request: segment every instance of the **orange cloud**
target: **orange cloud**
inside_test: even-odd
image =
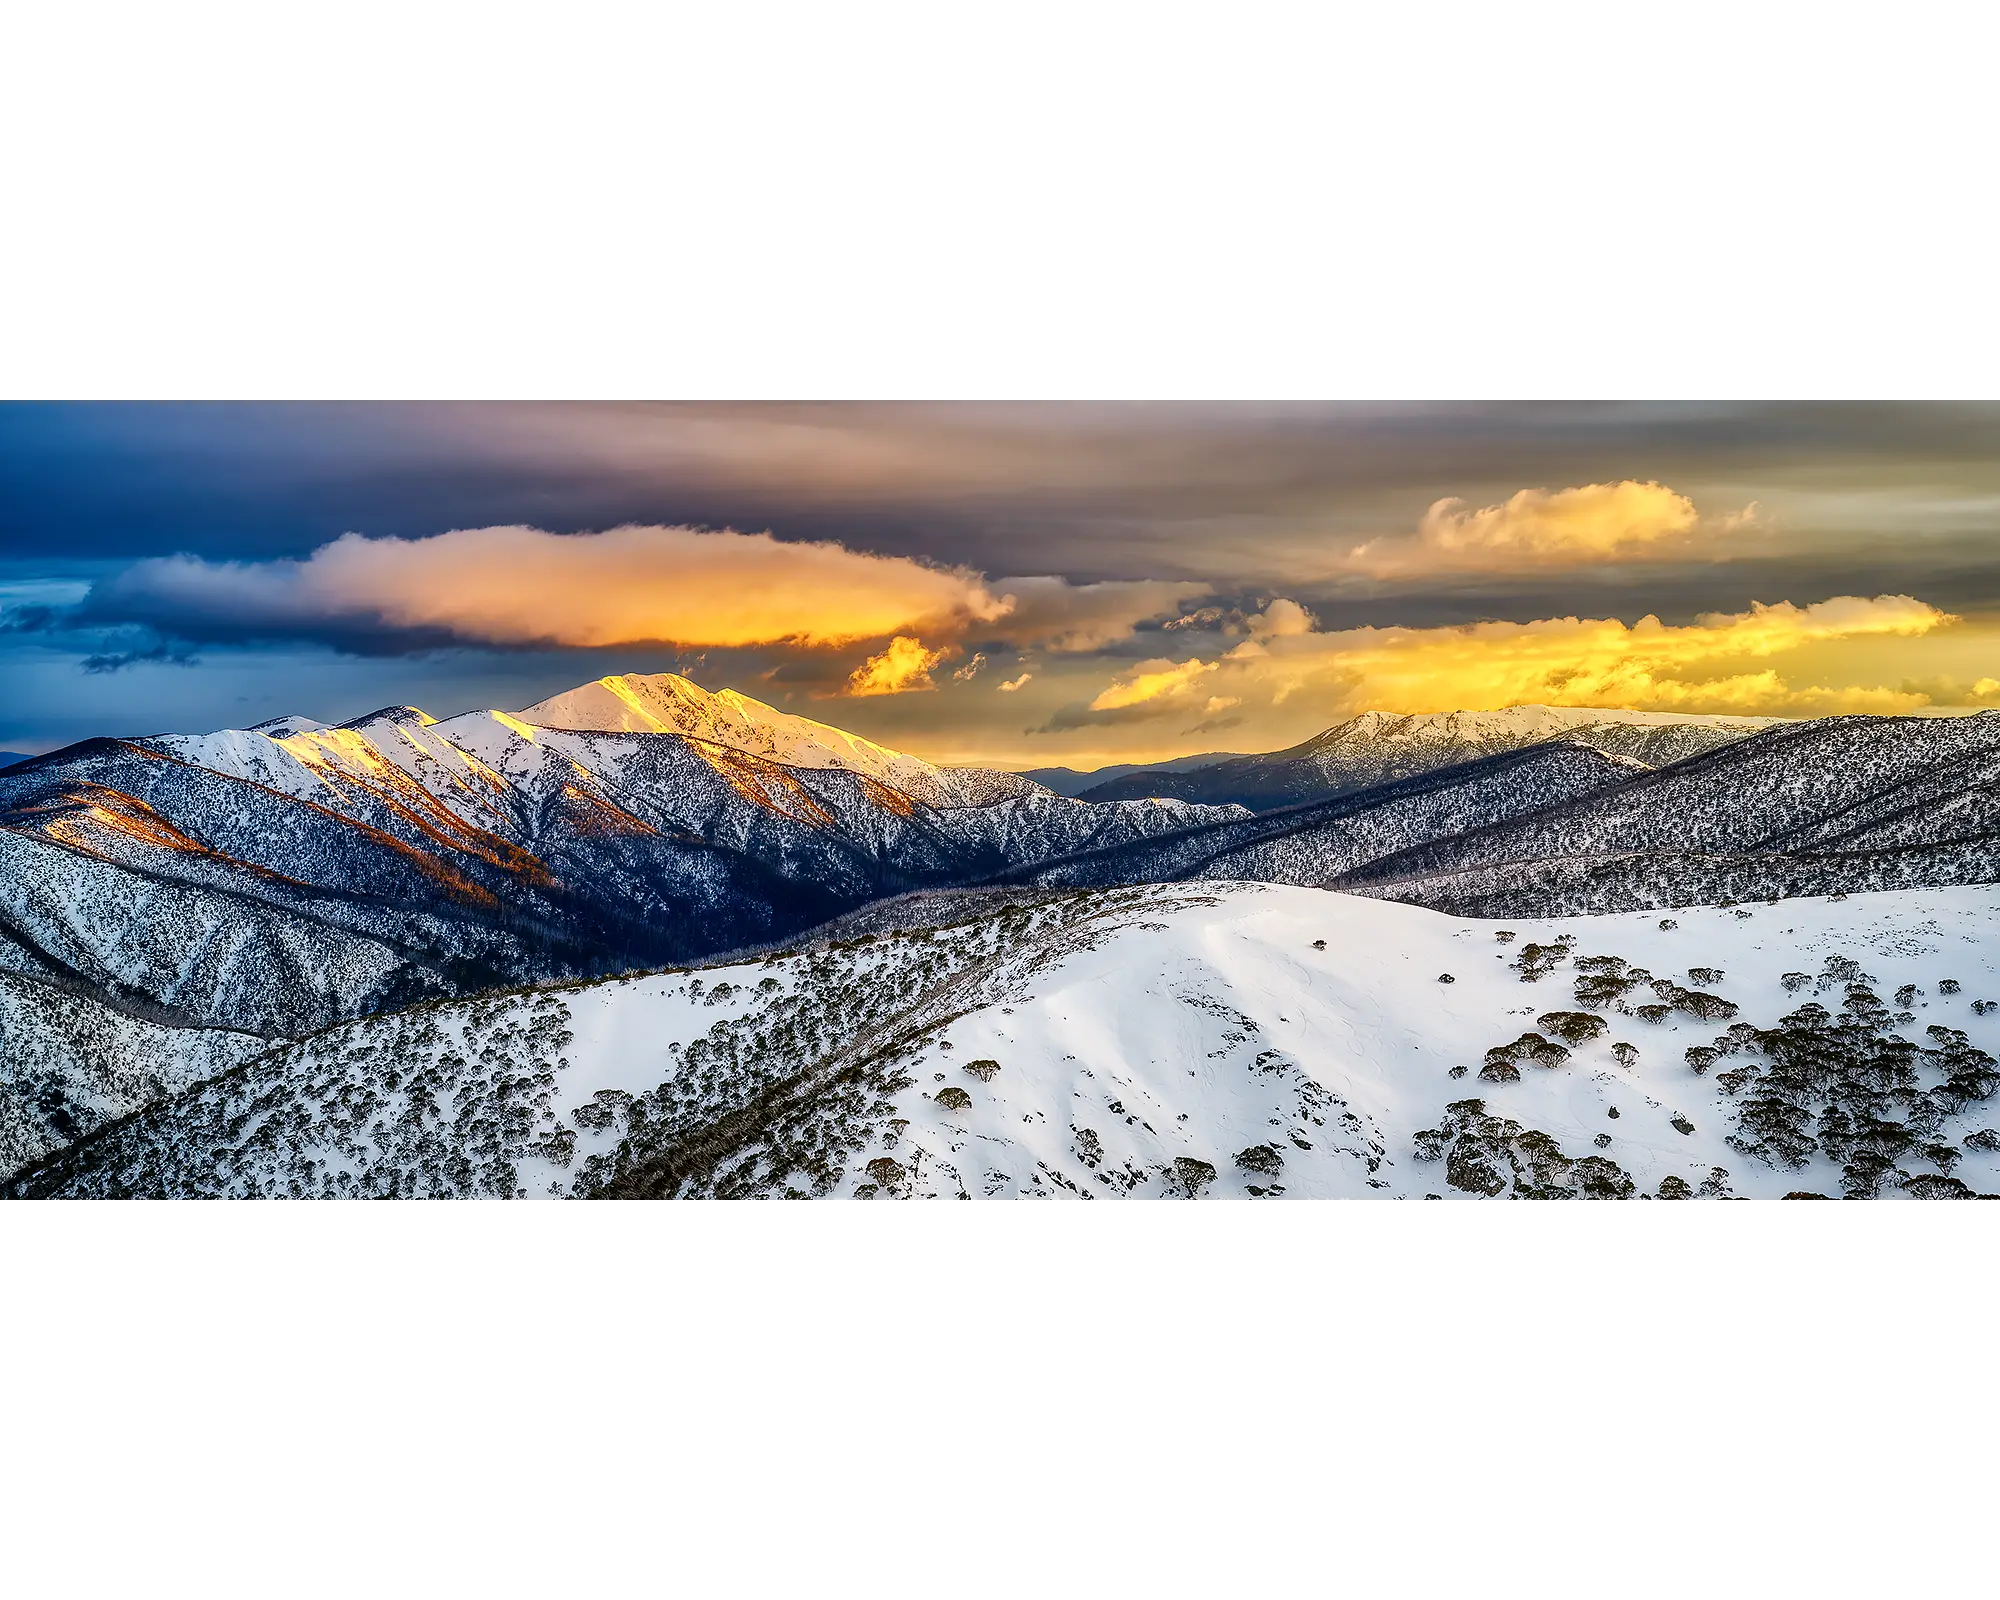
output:
[[[1603,560],[1656,560],[1689,553],[1699,536],[1736,532],[1756,525],[1759,512],[1754,504],[1705,524],[1691,499],[1657,482],[1624,481],[1550,490],[1524,489],[1501,504],[1473,510],[1461,498],[1440,499],[1431,505],[1413,535],[1379,538],[1350,550],[1347,565],[1372,576],[1397,576],[1456,570],[1502,570],[1518,567],[1570,566]]]
[[[371,636],[392,642],[398,635],[506,645],[739,647],[786,643],[816,648],[905,635],[996,640],[1058,651],[1087,651],[1130,635],[1137,623],[1170,614],[1207,585],[1146,580],[1073,585],[1058,577],[1025,577],[996,583],[973,571],[849,549],[835,542],[783,542],[770,535],[634,524],[599,533],[561,535],[522,525],[465,529],[414,539],[342,536],[300,561],[212,562],[185,555],[140,561],[92,591],[86,607],[98,622],[141,622],[174,637],[205,639],[302,636],[341,642]]]
[[[930,676],[930,671],[945,660],[949,652],[945,649],[929,650],[916,637],[896,636],[884,651],[870,658],[850,675],[844,694],[851,697],[864,697],[933,690],[937,687]]]
[[[1288,610],[1216,661],[1150,661],[1103,689],[1083,713],[1057,719],[1060,726],[1199,711],[1225,696],[1277,705],[1305,692],[1331,713],[1368,709],[1413,713],[1537,704],[1790,715],[1903,711],[1929,704],[1928,696],[1910,689],[1863,685],[1793,686],[1775,670],[1716,670],[1717,666],[1776,656],[1809,644],[1882,635],[1913,637],[1958,620],[1909,596],[1838,597],[1809,606],[1756,604],[1745,613],[1705,615],[1690,625],[1669,627],[1650,615],[1629,626],[1618,619],[1563,618],[1442,628],[1363,628],[1330,633],[1284,631],[1296,620]]]

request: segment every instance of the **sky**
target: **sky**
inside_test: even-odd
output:
[[[0,749],[39,753],[85,737],[215,729],[298,712],[332,722],[405,702],[441,717],[484,706],[512,710],[601,675],[675,670],[945,763],[1086,767],[1214,750],[1278,750],[1364,709],[1423,712],[1536,703],[1775,716],[1960,711],[2000,705],[2000,406],[1908,403],[1000,404],[0,404]]]

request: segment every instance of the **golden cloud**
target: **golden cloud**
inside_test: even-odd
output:
[[[950,654],[947,649],[929,650],[916,637],[896,636],[885,650],[871,657],[850,675],[844,694],[851,697],[864,697],[932,690],[937,688],[929,673]]]
[[[1873,636],[1917,636],[1957,620],[1911,596],[1838,597],[1809,606],[1755,604],[1744,613],[1704,615],[1691,625],[1669,627],[1650,615],[1629,626],[1618,619],[1565,618],[1440,628],[1362,628],[1329,633],[1288,631],[1295,619],[1288,610],[1216,661],[1148,661],[1102,690],[1082,713],[1058,720],[1060,726],[1202,711],[1220,697],[1258,695],[1274,706],[1305,692],[1331,713],[1367,709],[1419,713],[1532,704],[1789,715],[1903,711],[1930,703],[1926,695],[1906,688],[1859,685],[1794,687],[1774,670],[1716,670],[1819,643]]]
[[[633,524],[598,533],[559,535],[523,525],[465,529],[414,539],[342,536],[300,561],[212,562],[185,555],[140,561],[93,591],[86,608],[99,622],[141,622],[177,638],[303,637],[339,642],[404,635],[512,646],[554,645],[589,647],[666,643],[696,649],[788,644],[819,648],[902,635],[999,640],[1061,651],[1086,651],[1129,636],[1139,622],[1171,614],[1206,585],[1145,580],[1073,585],[1058,577],[1021,577],[997,584],[967,569],[853,550],[834,542],[783,542],[770,535]]]
[[[1166,661],[1145,662],[1133,676],[1110,685],[1091,701],[1089,709],[1097,712],[1122,710],[1148,703],[1172,700],[1184,695],[1192,684],[1215,669],[1216,664],[1193,659],[1177,665]]]
[[[1379,538],[1350,550],[1347,565],[1370,576],[1388,577],[1458,570],[1503,570],[1521,567],[1571,566],[1591,561],[1664,559],[1689,553],[1699,536],[1733,534],[1756,525],[1759,510],[1754,504],[1705,523],[1690,498],[1656,482],[1625,481],[1567,488],[1522,490],[1501,504],[1472,510],[1461,498],[1445,498],[1432,503],[1413,535]]]

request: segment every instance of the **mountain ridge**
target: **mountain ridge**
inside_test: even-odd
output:
[[[1180,774],[1151,771],[1127,775],[1083,791],[1082,797],[1097,802],[1152,796],[1201,803],[1237,803],[1259,811],[1353,792],[1513,749],[1565,738],[1659,767],[1769,728],[1775,719],[1527,705],[1496,710],[1407,715],[1374,711],[1360,713],[1282,751],[1230,759]]]

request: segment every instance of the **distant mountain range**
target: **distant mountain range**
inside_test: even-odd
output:
[[[1368,712],[1336,725],[1300,745],[1269,754],[1198,760],[1198,768],[1162,766],[1138,769],[1081,790],[1082,797],[1097,802],[1169,797],[1204,804],[1241,804],[1259,812],[1352,792],[1560,738],[1655,766],[1670,764],[1771,727],[1771,719],[1531,706],[1496,711],[1409,715]]]
[[[31,759],[26,753],[18,752],[0,751],[0,769],[17,762]]]
[[[1037,768],[1025,771],[1021,775],[1048,788],[1053,792],[1071,797],[1082,797],[1116,779],[1134,775],[1186,773],[1221,762],[1242,759],[1234,753],[1210,753],[1182,757],[1155,763],[1123,763],[1085,771],[1062,767]]]

